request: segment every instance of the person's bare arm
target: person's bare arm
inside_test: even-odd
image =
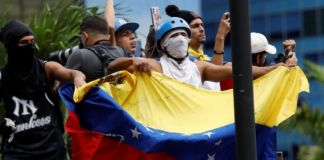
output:
[[[225,13],[224,13],[222,18],[220,22],[220,26],[219,27],[218,32],[215,39],[214,50],[217,51],[224,51],[224,45],[225,39],[228,34],[230,30],[230,18],[226,19],[225,20],[226,16],[230,13],[227,12]],[[224,55],[218,54],[213,54],[213,57],[211,63],[217,65],[223,65],[223,59]]]
[[[55,62],[47,62],[46,64],[45,62],[45,67],[47,78],[50,82],[56,80],[60,81],[62,85],[63,84],[68,82],[72,82],[77,86],[75,87],[80,87],[86,83],[85,81],[86,77],[82,72],[75,70],[67,69]]]
[[[111,62],[107,68],[109,70],[107,71],[111,73],[119,71],[126,70],[131,73],[135,72],[134,71],[134,68],[132,67],[133,63],[133,58],[127,57],[121,57],[123,58],[119,58]]]
[[[116,46],[115,33],[115,13],[114,11],[113,0],[107,0],[106,5],[104,16],[108,24],[109,29],[110,41],[112,46]]]
[[[126,57],[122,58],[119,58],[109,64],[108,69],[109,72],[111,73],[123,70],[127,70],[128,72],[132,73],[136,70],[140,72],[148,72],[148,73],[151,77],[151,69],[152,69],[158,72],[162,73],[162,69],[158,61],[157,61],[153,59],[140,59],[135,57],[131,58]]]
[[[232,78],[232,67],[230,66],[222,66],[211,64],[207,62],[199,61],[200,62],[195,62],[201,74],[202,78],[203,81],[207,81],[205,80],[217,82],[228,79]],[[266,67],[260,67],[252,66],[252,69],[253,79],[256,79],[272,71],[278,67],[281,66],[292,67],[296,65],[288,65],[288,66],[283,63],[280,63],[275,65]]]
[[[228,62],[223,65],[225,66],[232,66],[232,62]]]

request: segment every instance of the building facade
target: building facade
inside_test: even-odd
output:
[[[264,34],[267,38],[270,44],[274,45],[277,49],[277,53],[283,52],[282,42],[287,39],[295,39],[297,45],[295,50],[298,60],[298,64],[301,68],[305,59],[307,60],[324,65],[324,1],[322,0],[250,0],[250,16],[251,32],[256,32]],[[229,10],[229,0],[202,0],[201,2],[203,21],[205,25],[206,39],[206,43],[204,46],[204,52],[212,56],[212,52],[214,47],[214,42],[217,32],[220,20],[223,14]],[[295,158],[294,151],[295,153],[299,145],[305,144],[309,144],[309,140],[306,138],[299,135],[277,132],[278,146],[278,150],[284,152],[285,159],[290,160]],[[306,93],[300,94],[300,99],[304,99],[309,106],[320,106],[324,108],[324,87],[319,83],[310,79],[310,94]],[[227,36],[225,44],[225,61],[231,61],[230,35]]]

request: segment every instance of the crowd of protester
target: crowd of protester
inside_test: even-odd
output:
[[[0,95],[3,100],[6,112],[5,118],[0,117],[0,133],[2,137],[2,152],[3,160],[20,159],[51,159],[56,160],[65,158],[66,151],[63,139],[64,127],[59,107],[59,99],[56,93],[58,87],[68,82],[72,82],[78,87],[116,71],[126,70],[131,73],[135,71],[146,72],[150,75],[152,70],[197,87],[213,90],[220,90],[219,82],[232,78],[232,70],[231,63],[223,63],[225,37],[230,33],[230,20],[228,11],[222,15],[217,35],[206,35],[215,37],[214,51],[212,57],[207,56],[201,47],[206,41],[203,18],[193,11],[181,10],[176,5],[168,5],[165,10],[169,17],[163,21],[156,27],[150,26],[143,54],[139,57],[134,56],[136,49],[136,41],[134,33],[141,25],[135,22],[127,22],[123,19],[115,17],[113,5],[113,0],[107,0],[104,17],[94,16],[86,16],[80,25],[81,40],[78,46],[51,53],[48,60],[37,59],[34,55],[36,39],[34,39],[33,31],[23,23],[13,20],[1,27],[0,40],[5,47],[8,57],[8,63],[0,69]],[[294,40],[285,40],[282,46],[287,58],[282,62],[270,65],[265,59],[267,54],[277,54],[277,49],[269,44],[265,36],[261,33],[251,33],[251,48],[253,67],[253,78],[255,79],[268,73],[280,66],[291,67],[297,65],[297,59],[295,55],[295,48],[296,44]]]

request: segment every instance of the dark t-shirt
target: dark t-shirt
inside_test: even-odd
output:
[[[17,93],[18,91],[9,86],[10,79],[4,75],[1,78],[1,88],[0,92],[3,99],[6,112],[6,117],[14,121],[17,129],[17,132],[9,137],[3,137],[4,149],[2,155],[3,160],[21,159],[28,160],[32,160],[36,159],[41,160],[63,160],[65,157],[65,144],[62,136],[64,132],[62,119],[59,108],[59,103],[50,89],[50,84],[46,81],[45,63],[40,61],[40,62],[34,65],[39,65],[42,74],[37,78],[41,79],[42,86],[40,89],[40,94],[27,99],[19,97]],[[5,70],[0,69],[2,73]]]
[[[74,69],[80,71],[86,75],[86,82],[90,82],[105,76],[105,75],[103,71],[104,64],[98,56],[90,50],[85,48],[86,49],[82,49],[74,50],[73,52],[68,59],[66,67],[70,69]],[[98,51],[99,48],[101,52],[104,52],[108,54],[108,64],[118,58],[125,57],[133,57],[132,53],[122,48],[115,46],[113,46],[103,45],[98,44],[94,46]],[[109,66],[104,66],[107,67]]]

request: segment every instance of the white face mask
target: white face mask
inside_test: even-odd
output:
[[[164,43],[163,45],[166,49],[169,54],[175,58],[183,58],[187,55],[188,47],[190,40],[189,38],[182,36],[177,36],[173,38],[171,38]]]

